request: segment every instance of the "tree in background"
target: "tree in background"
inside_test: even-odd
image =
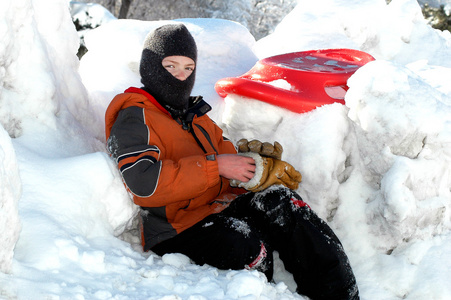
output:
[[[249,30],[257,40],[267,35],[273,31],[275,27],[295,6],[297,2],[296,0],[182,0],[93,0],[89,1],[85,0],[82,2],[91,2],[99,4],[103,6],[111,12],[118,18],[125,18],[143,20],[168,20],[182,18],[220,18],[239,22]]]

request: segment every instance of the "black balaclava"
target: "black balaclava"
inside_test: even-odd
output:
[[[197,47],[194,39],[186,27],[182,24],[172,24],[162,26],[148,34],[145,41],[140,64],[140,69],[141,81],[144,86],[143,89],[150,93],[160,104],[168,110],[175,119],[181,116],[187,111],[189,103],[189,98],[194,85],[196,67],[190,76],[183,81],[176,78],[163,67],[162,61],[165,57],[178,55],[189,57],[196,63],[197,61]]]

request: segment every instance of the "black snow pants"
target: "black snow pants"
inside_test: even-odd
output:
[[[296,283],[298,293],[305,295],[314,300],[349,300],[359,299],[359,294],[355,278],[347,257],[340,242],[330,227],[313,212],[297,193],[286,188],[272,187],[262,192],[245,194],[238,197],[223,212],[209,216],[202,221],[173,238],[156,245],[151,250],[160,255],[167,253],[183,253],[199,265],[207,264],[222,269],[232,269],[236,270],[247,268],[262,271],[270,281],[273,275],[273,251],[277,251],[287,270],[292,273]]]

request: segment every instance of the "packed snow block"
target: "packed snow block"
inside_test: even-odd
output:
[[[346,103],[349,108],[349,117],[353,123],[359,155],[362,159],[361,164],[361,171],[365,180],[374,191],[368,198],[366,212],[374,233],[378,238],[378,247],[388,252],[405,242],[417,239],[428,239],[450,230],[449,215],[450,208],[451,160],[449,145],[451,138],[448,132],[451,110],[449,105],[451,98],[432,87],[427,80],[410,69],[387,61],[377,61],[366,66],[350,79]]]
[[[14,150],[9,136],[3,127],[0,125],[0,246],[0,271],[8,274],[11,270],[14,247],[18,239],[21,226],[20,224],[18,210],[18,205],[17,205],[21,195],[21,184],[17,162]]]
[[[79,45],[79,38],[70,17],[67,1],[41,1],[37,2],[29,1],[17,1],[5,4],[7,9],[0,7],[0,35],[2,42],[0,49],[0,65],[1,69],[0,88],[0,122],[11,137],[18,137],[31,130],[35,130],[37,125],[42,125],[54,128],[60,125],[66,126],[66,131],[71,132],[75,126],[74,118],[81,118],[87,129],[92,119],[86,107],[87,103],[85,91],[78,73],[79,60],[76,55]],[[60,15],[51,17],[47,15],[48,11],[59,11]],[[21,13],[11,13],[12,11]]]

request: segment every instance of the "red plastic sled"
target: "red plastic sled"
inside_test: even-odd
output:
[[[285,108],[298,113],[307,112],[320,106],[337,102],[344,104],[344,96],[347,90],[347,80],[357,69],[375,59],[370,55],[361,51],[349,49],[329,49],[325,50],[316,50],[290,53],[271,57],[260,60],[246,73],[238,77],[230,77],[219,80],[214,88],[221,97],[225,97],[230,93],[255,99]],[[291,89],[287,90],[267,83],[282,79],[290,84]]]

